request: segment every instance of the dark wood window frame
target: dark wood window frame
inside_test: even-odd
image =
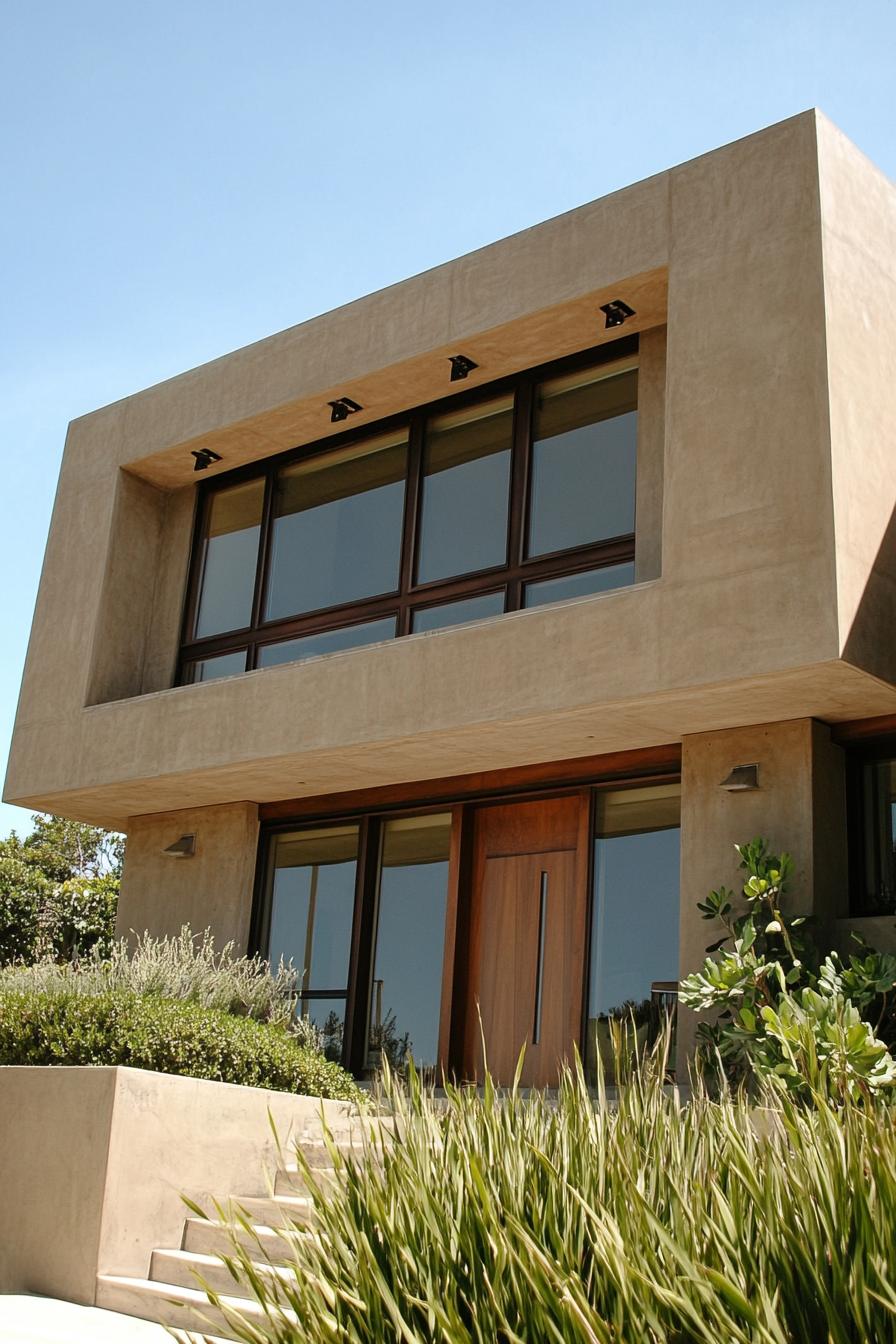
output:
[[[348,973],[342,1063],[359,1078],[365,1076],[368,1054],[368,1019],[378,918],[380,860],[385,822],[395,818],[450,812],[452,816],[442,987],[442,1018],[439,1037],[439,1066],[450,1075],[460,1065],[464,1027],[464,957],[468,945],[471,898],[472,822],[477,804],[515,802],[588,793],[588,836],[593,834],[595,798],[598,790],[647,786],[681,780],[681,752],[678,743],[660,747],[493,773],[436,780],[402,790],[372,789],[344,796],[288,801],[262,806],[249,944],[251,952],[267,957],[270,917],[268,871],[275,838],[281,834],[355,823],[359,825],[358,857]],[[591,907],[589,902],[584,944],[585,958],[580,1049],[583,1053],[591,950]],[[308,998],[343,998],[341,989],[306,994]],[[587,885],[592,886],[593,845],[587,845]]]
[[[178,684],[186,680],[192,663],[221,654],[246,650],[246,670],[256,669],[260,647],[391,617],[396,618],[396,638],[411,633],[414,611],[503,590],[505,614],[523,607],[525,584],[635,561],[635,533],[526,559],[535,389],[538,383],[577,370],[600,366],[638,356],[638,336],[633,335],[462,393],[457,393],[416,409],[221,474],[199,485],[177,677]],[[408,436],[408,461],[398,590],[274,621],[263,620],[270,563],[276,475],[288,463],[327,455],[340,448],[404,429]],[[514,400],[506,564],[421,584],[415,582],[424,462],[424,435],[427,418],[443,412],[457,410],[510,393]],[[250,625],[204,638],[194,638],[201,581],[203,540],[211,501],[218,491],[252,479],[265,479],[265,485]]]

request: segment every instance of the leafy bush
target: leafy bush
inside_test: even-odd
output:
[[[35,814],[33,832],[23,840],[14,832],[0,842],[0,966],[44,959],[67,960],[93,952],[106,957],[112,946],[124,839],[101,829],[63,819]]]
[[[112,989],[88,996],[59,986],[47,991],[17,990],[1,986],[0,991],[0,1065],[118,1065],[331,1098],[356,1099],[357,1087],[346,1071],[298,1043],[282,1026],[260,1023],[195,1003]]]
[[[381,1143],[379,1163],[343,1163],[343,1179],[317,1202],[315,1237],[290,1236],[290,1275],[279,1280],[251,1269],[259,1251],[232,1247],[233,1267],[249,1296],[266,1305],[265,1336],[284,1344],[380,1344],[382,1340],[430,1341],[434,1344],[589,1341],[605,1344],[840,1344],[896,1340],[896,1296],[892,1220],[896,1199],[896,1130],[872,1107],[801,1107],[779,1091],[765,1094],[760,1112],[729,1092],[714,1103],[698,1080],[689,1103],[662,1086],[664,1058],[660,1052],[619,1093],[617,1108],[590,1095],[581,1074],[565,1073],[556,1104],[537,1097],[449,1090],[447,1104],[436,1105],[411,1081],[409,1098],[391,1092],[399,1138]],[[258,1326],[227,1310],[233,1335],[255,1344]]]
[[[754,1077],[781,1085],[802,1097],[823,1096],[841,1103],[875,1094],[893,1094],[896,1087],[896,1062],[870,1022],[861,1016],[877,1002],[885,1013],[887,997],[896,986],[896,958],[864,949],[864,957],[852,957],[845,968],[834,951],[821,959],[804,934],[805,918],[787,918],[782,908],[792,869],[790,855],[773,856],[761,838],[737,848],[746,877],[743,887],[746,910],[734,915],[734,893],[722,886],[698,906],[706,919],[721,922],[727,933],[709,948],[703,968],[681,981],[680,1002],[696,1011],[715,1010],[715,1020],[700,1024],[699,1037],[704,1058],[720,1061],[732,1080]],[[729,941],[732,947],[718,955]]]
[[[296,971],[282,962],[274,972],[261,957],[238,957],[231,941],[218,952],[209,929],[195,936],[185,924],[177,936],[155,939],[145,932],[130,949],[125,939],[112,945],[105,962],[95,955],[72,966],[47,961],[0,970],[0,988],[70,993],[92,996],[116,990],[192,1002],[244,1017],[288,1027],[298,1043],[319,1051],[320,1036],[311,1020],[294,1016]]]
[[[0,856],[0,965],[33,959],[37,953],[41,937],[41,911],[51,891],[51,885],[41,873],[14,856]]]

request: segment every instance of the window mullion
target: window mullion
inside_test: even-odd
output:
[[[404,519],[402,537],[402,567],[400,567],[399,592],[405,598],[414,586],[416,564],[416,538],[418,534],[423,472],[423,435],[426,428],[426,416],[417,414],[412,415],[407,437],[407,487],[404,496]]]
[[[520,566],[524,554],[526,527],[526,506],[531,445],[531,432],[533,393],[533,384],[529,378],[522,378],[517,385],[514,406],[510,501],[508,528],[508,568],[511,572]]]
[[[269,471],[266,476],[256,573],[256,580],[253,600],[252,619],[252,627],[256,630],[262,625],[266,595],[273,524],[273,514],[276,476],[274,471]]]
[[[367,816],[361,821],[350,962],[347,991],[343,1059],[345,1067],[359,1076],[365,1071],[367,1062],[369,1002],[374,968],[381,842],[381,823],[378,818]]]

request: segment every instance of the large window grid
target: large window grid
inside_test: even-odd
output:
[[[278,644],[365,626],[380,639],[443,625],[435,616],[435,608],[492,595],[492,603],[482,605],[483,614],[512,611],[553,598],[549,581],[580,575],[579,588],[588,592],[622,585],[634,579],[635,527],[619,535],[530,556],[530,526],[537,390],[540,382],[579,370],[600,369],[602,375],[637,367],[637,335],[443,401],[273,458],[229,473],[201,485],[177,680],[196,681],[288,660],[275,652]],[[315,459],[324,461],[333,453],[374,438],[398,444],[406,434],[407,454],[398,584],[393,591],[266,621],[270,597],[271,567],[278,479],[285,466]],[[503,396],[512,398],[512,416],[505,562],[467,573],[423,581],[417,580],[426,460],[426,424],[439,414],[452,413]],[[203,571],[208,551],[209,519],[220,492],[255,482],[264,491],[256,542],[253,528],[245,528],[256,554],[249,623],[222,633],[200,635]],[[326,639],[319,645],[297,645],[292,658],[327,651]],[[556,601],[568,594],[557,584]],[[247,549],[244,535],[239,553]],[[214,661],[227,654],[226,664]]]

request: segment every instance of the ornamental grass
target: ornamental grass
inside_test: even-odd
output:
[[[231,1269],[268,1313],[263,1327],[224,1307],[236,1336],[245,1341],[480,1342],[484,1344],[597,1341],[601,1344],[786,1344],[853,1344],[896,1340],[896,1135],[891,1111],[876,1103],[798,1103],[771,1089],[751,1101],[738,1094],[713,1095],[698,1077],[687,1097],[666,1084],[662,1047],[625,1079],[614,1098],[589,1092],[580,1070],[566,1070],[556,1097],[450,1088],[438,1102],[412,1074],[406,1088],[387,1079],[385,1101],[394,1118],[395,1137],[374,1140],[376,1161],[358,1161],[333,1152],[343,1180],[320,1189],[314,1235],[286,1232],[292,1264],[284,1278],[258,1274],[251,1263],[260,1257],[234,1246]]]

